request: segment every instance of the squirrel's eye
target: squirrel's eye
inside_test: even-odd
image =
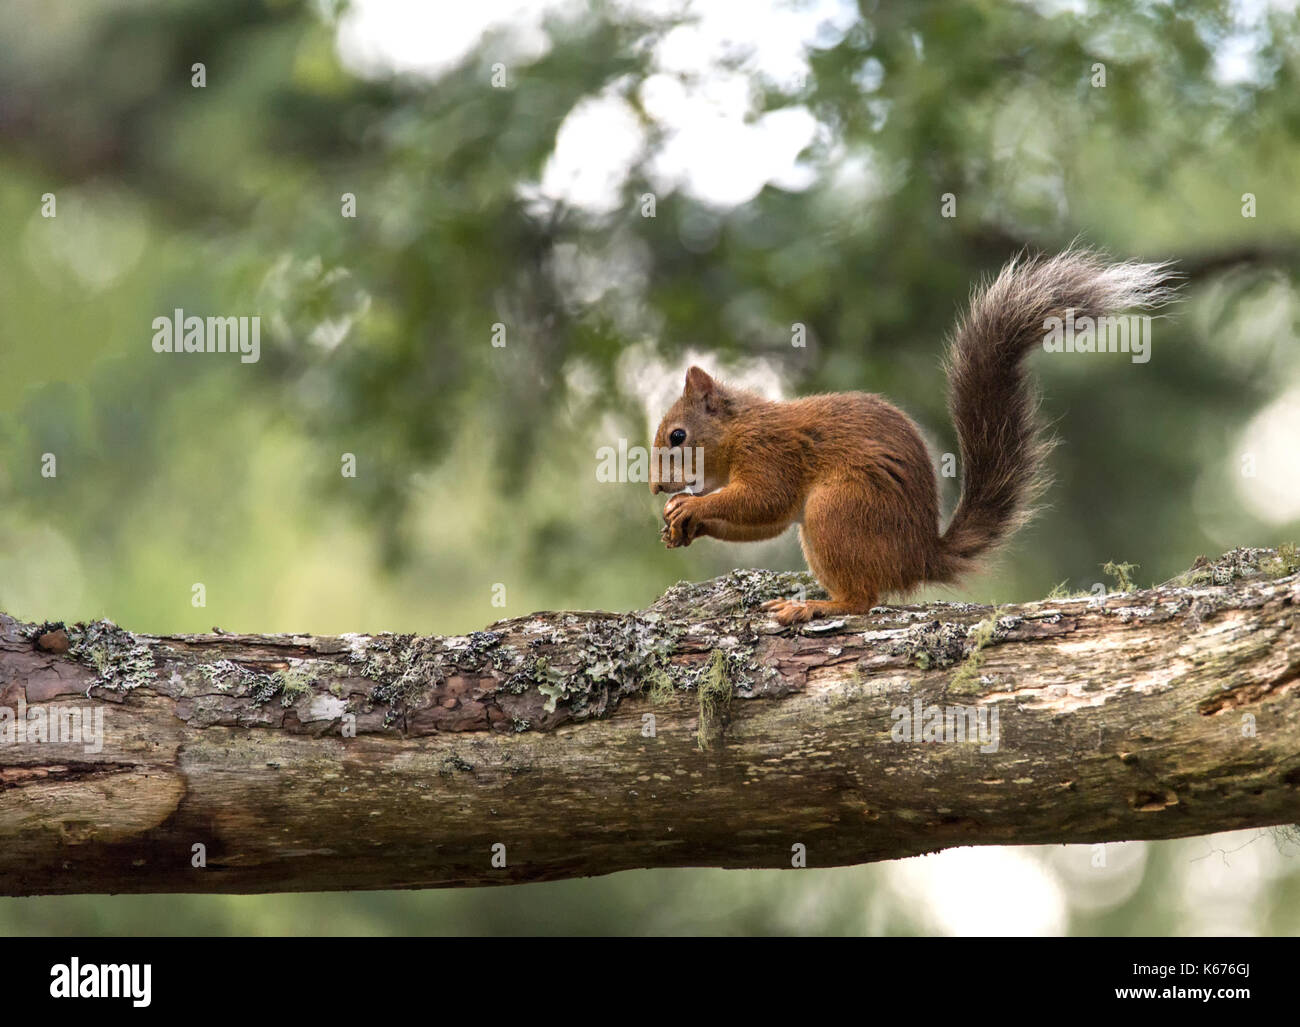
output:
[[[674,447],[680,446],[685,442],[686,434],[684,430],[679,428],[672,431],[669,437],[670,445]]]

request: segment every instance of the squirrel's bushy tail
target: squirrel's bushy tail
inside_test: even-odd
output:
[[[959,438],[963,480],[961,498],[942,540],[938,580],[949,580],[969,568],[974,559],[1006,538],[1032,515],[1032,503],[1047,485],[1043,463],[1054,443],[1042,435],[1037,415],[1037,397],[1026,376],[1022,361],[1047,335],[1046,322],[1072,308],[1076,319],[1085,315],[1096,318],[1131,308],[1149,308],[1163,304],[1173,297],[1173,290],[1162,285],[1171,277],[1167,263],[1109,263],[1097,252],[1075,248],[1052,257],[1017,258],[1006,265],[994,281],[974,294],[966,317],[958,323],[948,355],[949,408]]]

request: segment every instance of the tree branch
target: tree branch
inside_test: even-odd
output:
[[[809,866],[867,863],[963,845],[1158,839],[1294,822],[1300,785],[1300,581],[1294,547],[1280,551],[1238,549],[1156,589],[990,608],[956,603],[879,608],[871,615],[782,629],[755,607],[808,581],[803,576],[744,570],[701,585],[679,584],[641,613],[536,613],[466,636],[136,635],[105,623],[27,625],[0,614],[0,892],[10,895],[107,892],[242,892],[456,886],[558,879],[650,866],[783,867],[803,845]]]

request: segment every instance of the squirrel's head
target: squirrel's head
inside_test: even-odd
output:
[[[683,392],[664,416],[656,433],[650,463],[650,488],[652,493],[676,493],[687,489],[696,494],[707,493],[727,483],[729,469],[729,455],[723,443],[728,424],[735,411],[738,394],[719,383],[701,368],[693,365],[687,372]]]

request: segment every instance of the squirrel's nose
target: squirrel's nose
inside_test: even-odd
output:
[[[650,490],[653,496],[661,491],[661,484],[656,481],[650,483]]]

